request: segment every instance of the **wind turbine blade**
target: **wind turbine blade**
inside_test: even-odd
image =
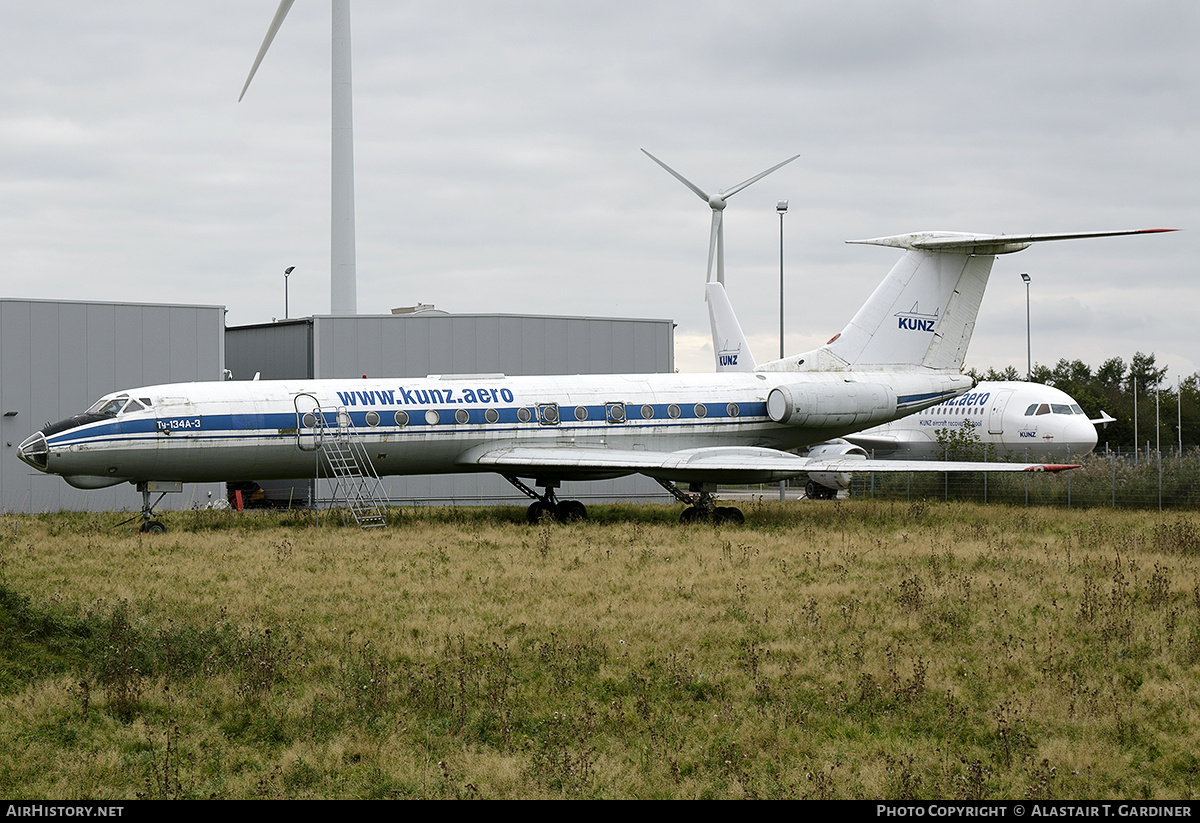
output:
[[[691,190],[707,203],[710,199],[709,195],[670,167],[666,164],[644,149],[641,149],[648,157]]]
[[[720,196],[726,199],[759,180],[798,158],[800,155],[798,154],[746,180],[727,190],[720,192]]]
[[[723,221],[717,220],[717,272],[716,281],[724,287],[725,280],[724,263]]]
[[[237,101],[241,102],[257,70],[283,21],[293,4],[295,0],[282,0],[270,25]]]
[[[720,249],[720,239],[722,235],[722,211],[713,209],[711,228],[706,282],[712,282],[714,258],[717,258],[718,266],[718,278],[723,282],[723,262],[719,258],[718,253]]]

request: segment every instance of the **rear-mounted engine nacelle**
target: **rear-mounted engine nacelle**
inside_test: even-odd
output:
[[[897,402],[894,389],[885,385],[848,382],[838,383],[803,383],[776,387],[768,394],[766,406],[768,416],[776,423],[817,428],[832,428],[853,425],[865,427],[874,424],[890,421],[895,415]]]

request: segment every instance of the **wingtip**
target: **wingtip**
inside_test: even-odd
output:
[[[1081,464],[1044,464],[1029,467],[1024,471],[1037,472],[1042,472],[1057,473],[1062,471],[1081,468]]]

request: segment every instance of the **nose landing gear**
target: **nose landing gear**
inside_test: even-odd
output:
[[[142,493],[143,503],[140,514],[119,523],[114,528],[130,523],[140,518],[141,522],[137,532],[145,534],[162,534],[168,531],[167,526],[157,518],[157,514],[153,510],[153,506],[160,502],[167,492],[163,492],[152,505],[150,501],[151,490],[148,482],[140,482],[136,484],[138,491]]]

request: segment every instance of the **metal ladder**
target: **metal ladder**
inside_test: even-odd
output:
[[[303,450],[314,450],[319,452],[329,479],[334,481],[331,497],[331,507],[339,507],[344,525],[349,525],[351,520],[361,528],[386,528],[385,512],[387,501],[378,476],[349,414],[344,407],[339,407],[335,415],[336,423],[331,425],[315,398],[310,395],[301,395],[311,399],[314,410],[303,414],[299,408],[300,396],[296,397],[297,419],[297,446]],[[301,436],[303,429],[310,430],[311,445],[306,446]]]

